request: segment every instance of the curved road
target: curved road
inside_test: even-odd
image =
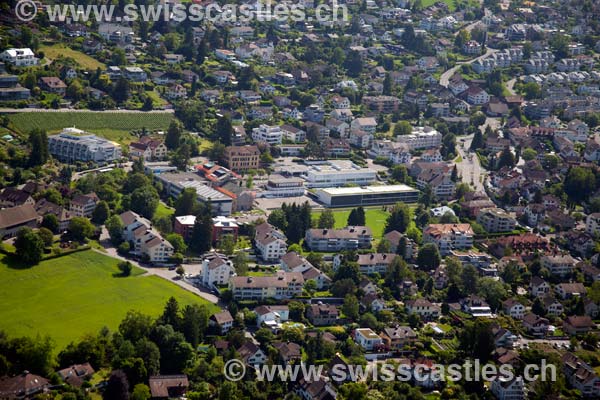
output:
[[[461,66],[466,64],[470,64],[480,59],[485,58],[499,50],[487,48],[486,52],[482,55],[478,57],[465,62],[458,63],[453,67],[443,73],[440,77],[440,86],[448,87],[449,80],[454,74]]]
[[[96,249],[94,249],[104,255],[108,255],[114,258],[130,262],[136,266],[146,271],[150,275],[155,275],[171,282],[181,287],[186,290],[195,294],[212,303],[223,307],[223,305],[219,303],[219,298],[206,290],[206,289],[197,287],[182,279],[177,279],[177,275],[175,271],[170,271],[165,268],[148,267],[141,265],[135,260],[128,259],[119,255],[116,248],[111,244],[108,232],[103,225],[99,243],[105,248],[106,254]]]

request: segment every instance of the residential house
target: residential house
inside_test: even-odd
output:
[[[531,296],[536,297],[545,297],[549,293],[551,289],[550,284],[538,276],[533,276],[530,281],[529,288],[529,292]]]
[[[578,357],[571,353],[568,352],[562,355],[561,360],[563,365],[562,370],[571,386],[575,389],[579,390],[581,394],[584,398],[597,398],[600,394],[600,379],[593,368]]]
[[[233,327],[234,319],[231,314],[227,309],[222,311],[214,314],[210,317],[209,321],[209,325],[214,326],[218,328],[220,333],[223,334],[227,333]]]
[[[339,310],[334,305],[328,304],[312,304],[306,308],[307,318],[313,325],[318,326],[335,325],[339,317]]]
[[[0,398],[5,399],[30,399],[39,393],[46,392],[50,386],[50,382],[46,379],[38,375],[32,374],[25,370],[23,373],[12,377],[5,376],[0,378]]]
[[[148,385],[150,389],[151,399],[162,399],[179,398],[184,397],[189,386],[189,382],[187,376],[182,374],[183,375],[164,375],[150,376]]]
[[[522,322],[523,326],[531,335],[536,336],[545,336],[548,330],[549,325],[549,321],[545,318],[539,316],[533,313],[528,313],[523,317]]]
[[[581,297],[585,296],[587,291],[584,285],[578,282],[572,283],[560,283],[555,286],[555,293],[562,299],[569,299],[575,297]]]
[[[94,192],[84,195],[79,195],[71,200],[69,210],[74,216],[79,217],[84,217],[88,218],[92,216],[93,211],[100,200]]]
[[[235,275],[235,269],[232,262],[225,255],[214,252],[203,255],[202,268],[202,284],[210,288],[217,284],[219,286],[228,284],[230,278]]]
[[[397,351],[401,350],[413,344],[417,341],[418,335],[413,329],[408,326],[396,326],[392,327],[388,327],[384,328],[381,337],[386,348]]]
[[[596,328],[596,326],[593,322],[590,316],[571,316],[567,317],[563,323],[563,328],[564,332],[572,336],[585,334]]]
[[[507,315],[511,316],[513,318],[518,319],[522,319],[525,314],[525,307],[518,301],[514,299],[506,299],[502,304],[503,312]]]
[[[543,267],[549,270],[551,274],[559,276],[564,277],[571,274],[574,270],[576,264],[576,260],[569,254],[543,255],[540,260]]]
[[[491,392],[493,393],[497,400],[522,400],[526,398],[525,393],[525,387],[523,379],[521,376],[514,377],[511,379],[502,378],[501,376],[497,376],[491,383]]]
[[[267,359],[267,357],[263,350],[255,344],[250,341],[246,342],[239,348],[235,351],[240,355],[240,358],[245,364],[250,366],[261,365],[265,363]]]
[[[284,365],[295,363],[300,361],[302,357],[302,350],[301,346],[296,343],[290,342],[276,342],[271,345],[278,351],[280,358]]]
[[[422,298],[406,301],[405,304],[407,313],[411,314],[415,314],[419,315],[422,319],[437,319],[439,316],[441,311],[439,306],[433,304],[428,300]]]
[[[470,224],[430,224],[425,229],[423,233],[423,242],[436,244],[441,254],[444,256],[449,254],[452,249],[470,249],[473,245],[474,232]]]
[[[265,261],[279,261],[287,252],[287,246],[286,241],[287,239],[283,233],[267,223],[263,223],[255,228],[255,238],[254,236],[255,245],[261,257]]]
[[[365,350],[367,351],[371,351],[375,350],[383,345],[383,339],[372,330],[369,328],[359,328],[354,330],[353,334],[355,342]]]

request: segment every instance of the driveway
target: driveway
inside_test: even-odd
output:
[[[102,253],[121,260],[128,261],[147,272],[147,276],[154,275],[162,278],[176,284],[186,290],[193,293],[214,304],[217,304],[223,308],[223,304],[219,304],[220,299],[205,288],[197,287],[193,285],[185,279],[180,279],[174,270],[171,271],[167,268],[151,267],[145,266],[134,260],[126,258],[118,254],[116,248],[111,244],[108,232],[103,225],[99,241],[107,253]],[[187,265],[183,266],[187,273],[191,273],[194,275],[200,273],[201,266],[196,264],[189,266],[189,271]]]

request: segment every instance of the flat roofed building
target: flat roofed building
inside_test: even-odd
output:
[[[257,169],[259,166],[260,152],[257,146],[253,145],[248,145],[244,146],[230,146],[226,147],[224,155],[225,160],[230,169],[237,172],[243,172],[252,169]]]
[[[477,222],[481,224],[486,231],[491,233],[504,232],[509,232],[514,230],[516,225],[516,220],[505,211],[498,208],[483,209],[477,216]]]
[[[289,177],[289,178],[278,175],[272,175],[269,179],[265,188],[266,190],[263,194],[264,197],[294,197],[303,196],[305,193],[304,180],[296,177]]]
[[[303,176],[306,181],[306,186],[310,188],[337,187],[341,187],[348,184],[367,185],[375,181],[377,175],[375,170],[367,168],[363,168],[349,161],[337,160],[324,163],[312,165]]]
[[[438,148],[441,146],[442,134],[433,128],[427,127],[415,127],[410,135],[401,135],[396,138],[397,142],[406,144],[412,152],[412,150],[430,148]]]
[[[317,190],[317,196],[320,201],[329,207],[373,206],[378,205],[394,204],[398,202],[413,203],[418,200],[419,191],[409,186],[402,184],[397,185],[373,186],[359,187],[325,188]]]
[[[102,163],[112,162],[121,158],[121,148],[119,144],[94,135],[75,128],[68,128],[63,130],[60,134],[48,137],[48,152],[61,161],[66,162],[73,162],[78,161]]]

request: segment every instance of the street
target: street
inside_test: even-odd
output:
[[[440,85],[448,88],[449,80],[460,67],[465,64],[471,64],[477,60],[485,58],[499,50],[488,48],[487,47],[487,51],[482,55],[478,57],[465,62],[458,63],[453,67],[444,72],[440,77]]]

